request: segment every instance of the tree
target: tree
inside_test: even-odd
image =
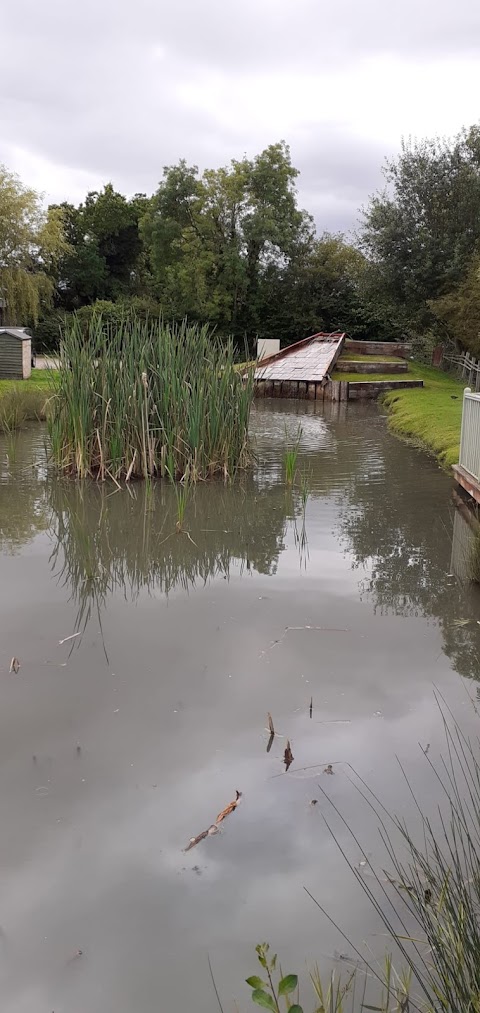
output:
[[[57,208],[45,210],[42,203],[42,195],[24,185],[17,175],[0,166],[0,293],[3,304],[3,314],[5,322],[15,324],[36,322],[42,307],[51,305],[55,289],[55,282],[60,258],[68,249],[61,210]]]
[[[394,305],[406,329],[411,323],[426,325],[432,320],[427,301],[440,297],[464,277],[470,261],[480,244],[480,128],[475,126],[461,132],[453,141],[429,140],[404,142],[399,158],[387,162],[384,170],[387,184],[386,191],[373,197],[364,215],[364,222],[360,237],[361,245],[372,265],[372,288]]]
[[[60,303],[65,309],[75,309],[99,299],[113,300],[135,294],[143,294],[146,287],[145,277],[146,269],[143,244],[139,231],[139,220],[145,214],[149,201],[145,195],[137,194],[130,199],[115,191],[112,184],[107,184],[101,192],[93,191],[88,193],[84,203],[77,208],[67,203],[60,205],[66,224],[66,229],[70,244],[70,250],[61,262]]]
[[[270,146],[252,160],[232,161],[228,167],[205,171],[200,177],[197,166],[188,166],[183,160],[176,166],[164,168],[164,177],[142,222],[142,230],[151,261],[154,293],[164,306],[166,314],[179,318],[186,315],[216,323],[222,332],[230,332],[239,337],[252,334],[265,324],[269,309],[265,302],[265,278],[275,272],[281,273],[300,247],[310,241],[313,231],[310,216],[298,209],[295,187],[297,171],[291,164],[289,147],[283,142]]]

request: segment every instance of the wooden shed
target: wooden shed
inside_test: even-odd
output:
[[[13,327],[0,327],[0,379],[27,379],[31,374],[31,336],[27,333],[25,328]]]

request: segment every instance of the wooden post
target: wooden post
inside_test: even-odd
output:
[[[316,396],[316,385],[313,381],[312,383],[308,383],[307,395],[308,399],[313,400],[315,400]]]
[[[306,398],[307,394],[307,383],[304,381],[299,381],[298,384],[298,397],[302,399]]]
[[[479,392],[480,388],[480,364],[478,360],[476,360],[476,367],[475,388],[475,393]]]
[[[476,361],[473,356],[470,356],[470,363],[469,376],[468,381],[470,386],[472,385],[475,366]]]
[[[274,397],[281,397],[281,388],[282,386],[281,381],[275,380],[273,382],[273,391],[272,393]]]

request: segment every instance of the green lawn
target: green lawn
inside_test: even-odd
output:
[[[36,420],[45,418],[48,402],[53,385],[53,375],[51,370],[33,370],[31,376],[28,380],[0,380],[0,433],[12,433],[27,421]]]
[[[396,380],[411,379],[415,378],[411,370],[406,373],[377,373],[367,373],[347,372],[335,370],[332,374],[332,379],[353,382],[361,382],[365,381],[374,382],[384,380]]]
[[[8,380],[6,379],[0,380],[0,396],[12,390],[12,386],[27,390],[38,389],[47,391],[52,383],[52,377],[57,374],[54,371],[46,369],[45,370],[33,369],[29,380]]]
[[[340,358],[342,361],[365,362],[386,362],[386,363],[403,361],[399,356],[377,355],[358,353],[350,353],[348,350],[341,353]]]
[[[440,370],[412,363],[409,372],[411,378],[423,379],[424,387],[390,391],[384,395],[383,402],[389,411],[389,426],[393,432],[417,442],[431,450],[445,468],[450,468],[453,463],[458,463],[464,382],[454,379]]]

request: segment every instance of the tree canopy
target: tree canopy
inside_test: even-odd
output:
[[[214,324],[220,335],[232,335],[241,349],[246,339],[253,349],[256,337],[278,337],[286,344],[318,330],[345,330],[359,338],[419,338],[427,331],[433,341],[446,335],[480,352],[480,127],[474,125],[451,140],[430,139],[404,142],[398,157],[385,162],[385,189],[373,195],[363,212],[356,237],[318,232],[310,215],[298,205],[298,174],[285,141],[270,145],[253,158],[234,159],[226,166],[201,170],[183,160],[165,169],[154,195],[123,196],[108,182],[101,190],[88,193],[78,207],[67,202],[45,209],[41,197],[5,169],[0,171],[0,285],[10,321],[27,324],[41,320],[36,330],[40,338],[55,342],[62,315],[78,310],[86,317],[100,311],[112,321],[131,311]]]

